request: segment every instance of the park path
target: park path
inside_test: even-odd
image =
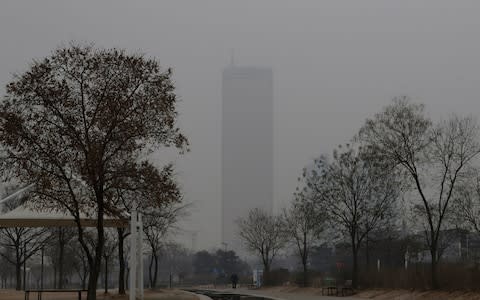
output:
[[[247,295],[256,296],[270,297],[277,300],[337,300],[341,299],[350,300],[361,300],[362,298],[351,296],[342,297],[328,296],[321,296],[321,290],[318,289],[314,290],[307,290],[307,291],[299,289],[295,290],[275,289],[276,288],[268,289],[261,289],[255,290],[239,288],[240,289],[227,289],[221,290],[230,292],[243,294]]]

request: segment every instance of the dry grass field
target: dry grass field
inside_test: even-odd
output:
[[[361,292],[356,295],[362,298],[380,300],[413,300],[417,299],[428,300],[480,300],[480,292],[462,291],[419,291],[397,290],[370,290]]]
[[[480,292],[466,291],[414,291],[398,289],[372,290],[368,290],[362,291],[352,296],[341,298],[343,297],[322,297],[321,288],[305,288],[289,286],[291,287],[280,287],[264,288],[248,292],[265,295],[269,295],[288,300],[337,299],[353,299],[396,300],[476,300],[480,300]]]

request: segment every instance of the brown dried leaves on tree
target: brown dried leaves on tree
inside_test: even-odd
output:
[[[186,151],[189,144],[176,125],[178,114],[176,110],[177,98],[175,94],[170,69],[165,70],[160,67],[157,61],[140,54],[130,54],[118,49],[97,49],[92,46],[72,45],[55,51],[52,55],[42,60],[34,61],[28,71],[15,77],[7,87],[7,94],[0,106],[0,141],[4,157],[0,163],[2,170],[7,177],[14,177],[24,184],[35,184],[35,208],[69,212],[78,221],[82,213],[98,219],[97,234],[103,236],[102,222],[104,215],[121,215],[123,209],[117,205],[119,190],[148,194],[150,197],[141,197],[142,201],[175,201],[180,198],[164,196],[179,193],[176,184],[163,181],[172,173],[171,165],[160,171],[143,157],[160,146],[173,146]],[[86,244],[81,242],[91,263],[93,259]],[[82,229],[78,226],[81,240]],[[101,249],[96,249],[97,257]]]

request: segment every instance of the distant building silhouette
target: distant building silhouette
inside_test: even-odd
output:
[[[250,209],[261,208],[272,214],[273,206],[273,106],[273,73],[271,68],[245,67],[239,67],[232,64],[223,70],[222,95],[223,102],[222,111],[222,241],[228,248],[237,251],[243,249],[238,234],[238,227],[235,221],[241,217],[246,217]]]

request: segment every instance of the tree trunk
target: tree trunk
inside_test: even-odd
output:
[[[16,290],[21,290],[22,281],[21,274],[21,264],[19,260],[17,258],[17,262],[15,267],[16,269]]]
[[[439,287],[437,273],[438,259],[437,255],[437,251],[436,247],[431,247],[430,251],[431,253],[431,277],[432,289],[438,289]]]
[[[352,280],[352,284],[353,288],[357,288],[358,286],[358,250],[354,250],[353,253],[353,261]]]
[[[156,286],[158,271],[158,256],[156,252],[154,251],[152,251],[151,258],[149,266],[149,276],[150,286],[153,290]]]
[[[158,271],[158,256],[156,252],[154,255],[154,270],[153,283],[152,288],[155,288],[156,286]]]
[[[104,256],[105,270],[104,278],[104,282],[105,294],[109,293],[108,292],[108,257],[106,256]]]
[[[129,271],[130,273],[130,268],[126,268],[126,278],[129,278],[130,274]],[[126,286],[128,290],[130,288],[129,283],[130,282],[125,283],[128,285]]]
[[[23,245],[23,288],[25,291],[26,287],[26,265],[27,259],[26,242],[24,242]]]
[[[119,268],[119,277],[118,281],[119,287],[119,293],[120,295],[124,295],[126,294],[125,289],[125,270],[124,249],[124,230],[126,229],[121,228],[117,228],[118,240],[118,246]]]
[[[56,264],[53,264],[53,271],[54,275],[53,284],[53,288],[56,289],[57,287],[57,269]]]
[[[96,255],[93,260],[89,262],[89,268],[90,272],[88,280],[87,295],[87,300],[96,300],[96,293],[99,275],[100,271],[101,263],[101,255]]]
[[[88,285],[87,300],[96,300],[96,293],[99,275],[101,267],[102,258],[105,241],[104,230],[104,221],[103,223],[104,212],[102,207],[99,207],[98,211],[97,220],[97,244],[95,248],[95,254],[93,258],[89,259],[89,274]],[[97,195],[97,199],[101,199],[104,197]]]
[[[307,239],[307,233],[308,232],[304,231],[303,238],[303,253],[302,257],[303,271],[303,283],[304,287],[307,287],[308,285],[308,272],[307,268],[308,258]]]
[[[352,270],[352,287],[356,289],[358,286],[358,252],[359,246],[357,242],[356,244],[356,232],[354,231],[350,233],[351,237],[352,257],[353,261]]]
[[[306,260],[303,260],[303,281],[304,287],[307,287],[308,285],[308,275],[307,264]]]
[[[82,283],[82,289],[84,289],[86,288],[86,284],[88,275],[88,262],[86,262],[84,257],[82,257],[83,274]]]
[[[154,256],[153,257],[153,252],[152,252],[150,261],[149,266],[149,275],[150,287],[153,288],[153,276],[152,272]]]
[[[267,285],[266,286],[270,285],[270,265],[268,264],[264,264],[263,282],[263,285]]]
[[[58,289],[62,289],[63,288],[64,276],[63,271],[64,261],[63,263],[64,257],[64,250],[65,246],[64,233],[63,228],[59,228],[59,254],[58,261],[59,267],[58,265],[59,270],[58,271],[58,281],[57,285]]]
[[[368,233],[366,234],[365,245],[366,262],[366,270],[369,271],[370,269],[370,264],[369,247],[369,237]]]

